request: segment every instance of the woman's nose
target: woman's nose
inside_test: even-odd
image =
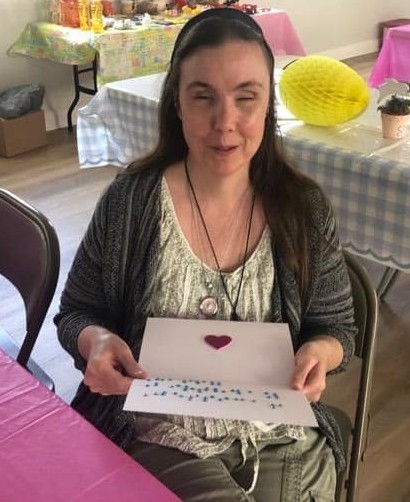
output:
[[[236,108],[233,103],[226,101],[221,101],[215,106],[214,113],[214,125],[215,129],[223,132],[230,131],[234,130],[236,125],[237,117],[237,112]]]

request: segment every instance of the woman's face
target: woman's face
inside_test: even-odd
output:
[[[182,122],[183,130],[189,151],[188,156],[190,165],[206,170],[219,176],[226,176],[244,169],[248,170],[252,158],[260,146],[264,131],[266,114],[268,109],[270,84],[270,76],[267,62],[260,46],[256,42],[231,41],[217,47],[203,47],[185,59],[181,65],[181,73],[179,85],[179,116]]]

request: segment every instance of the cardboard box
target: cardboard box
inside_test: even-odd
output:
[[[18,154],[29,151],[47,144],[47,137],[46,133],[44,111],[41,110],[28,113],[20,117],[13,119],[6,119],[0,118],[0,155],[6,157],[11,157]]]

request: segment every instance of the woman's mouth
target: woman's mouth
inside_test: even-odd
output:
[[[230,153],[236,150],[237,146],[225,146],[218,145],[213,147],[213,149],[218,153],[225,154]]]

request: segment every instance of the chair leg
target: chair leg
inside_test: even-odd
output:
[[[32,373],[34,377],[38,380],[51,391],[54,392],[55,390],[55,386],[53,381],[35,361],[31,358],[29,358],[26,368]],[[12,338],[5,329],[0,326],[0,345],[1,349],[5,352],[12,358],[16,361],[19,352],[19,348]]]

